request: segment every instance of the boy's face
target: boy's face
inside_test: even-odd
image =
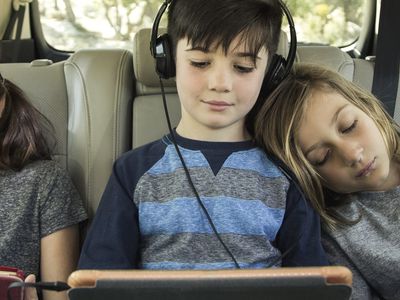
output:
[[[210,47],[209,51],[199,48],[193,48],[187,39],[182,39],[177,42],[176,63],[176,79],[178,92],[181,103],[182,117],[177,129],[178,133],[185,137],[198,140],[221,141],[241,141],[249,138],[244,124],[246,116],[255,103],[259,94],[266,69],[268,57],[266,49],[262,49],[257,55],[256,64],[250,53],[246,53],[245,45],[238,45],[238,37],[232,43],[226,55],[221,46],[220,48]]]
[[[315,91],[308,101],[304,117],[300,124],[297,138],[302,150],[306,157],[322,177],[325,185],[334,191],[341,193],[348,193],[362,191],[369,191],[386,190],[398,185],[398,173],[396,165],[389,157],[383,137],[374,120],[338,93],[332,92]]]

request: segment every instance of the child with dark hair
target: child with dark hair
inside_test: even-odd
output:
[[[27,274],[34,274],[40,281],[65,281],[70,273],[75,269],[79,254],[79,235],[78,224],[87,218],[82,202],[66,171],[51,159],[51,149],[47,142],[51,127],[49,123],[29,101],[23,91],[13,83],[0,75],[0,229],[0,264],[19,268]],[[66,293],[53,294],[51,299],[66,299]],[[44,299],[50,299],[45,292]],[[31,277],[27,280],[32,281]]]
[[[78,268],[95,269],[196,269],[261,268],[285,266],[309,266],[326,265],[327,261],[320,242],[319,218],[296,187],[251,139],[252,120],[246,125],[246,118],[258,99],[270,59],[277,49],[282,19],[282,11],[278,1],[246,0],[175,0],[169,6],[168,27],[176,71],[176,80],[182,115],[179,123],[173,133],[125,154],[115,162],[111,176],[84,244]],[[174,136],[187,167],[186,171],[173,144]]]

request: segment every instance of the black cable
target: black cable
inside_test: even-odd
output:
[[[201,208],[205,214],[208,221],[214,233],[219,241],[234,263],[236,268],[240,270],[240,266],[237,261],[233,254],[230,250],[226,245],[219,234],[212,220],[197,191],[195,187],[191,177],[188,169],[181,153],[176,141],[174,132],[173,132],[169,116],[165,93],[163,83],[161,77],[159,77],[165,114],[167,121],[169,130],[174,146],[179,157],[185,172],[186,176],[199,204]]]
[[[58,281],[54,282],[14,282],[9,285],[7,292],[7,296],[8,300],[13,300],[12,297],[11,293],[12,289],[19,288],[24,288],[26,287],[31,288],[35,288],[41,290],[48,290],[60,292],[61,291],[65,291],[69,289],[70,289],[70,287],[67,283]]]

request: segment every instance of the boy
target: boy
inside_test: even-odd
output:
[[[276,52],[283,15],[278,1],[243,0],[175,0],[169,5],[168,30],[175,60],[177,89],[181,103],[182,117],[174,133],[190,176],[186,175],[169,134],[159,140],[129,152],[116,161],[112,174],[83,247],[79,268],[112,269],[210,269],[235,268],[262,268],[276,266],[328,265],[320,243],[319,219],[296,188],[253,142],[245,123],[246,117],[256,102],[259,95],[270,57]],[[193,181],[194,188],[190,186],[189,176]]]

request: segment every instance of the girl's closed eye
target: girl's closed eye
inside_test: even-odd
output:
[[[344,134],[349,133],[353,131],[356,127],[358,122],[358,120],[354,120],[351,124],[350,126],[346,126],[343,130],[340,131]]]
[[[318,158],[311,162],[313,166],[319,167],[323,166],[328,160],[330,156],[331,150],[328,149],[321,157],[321,158],[318,159]]]

